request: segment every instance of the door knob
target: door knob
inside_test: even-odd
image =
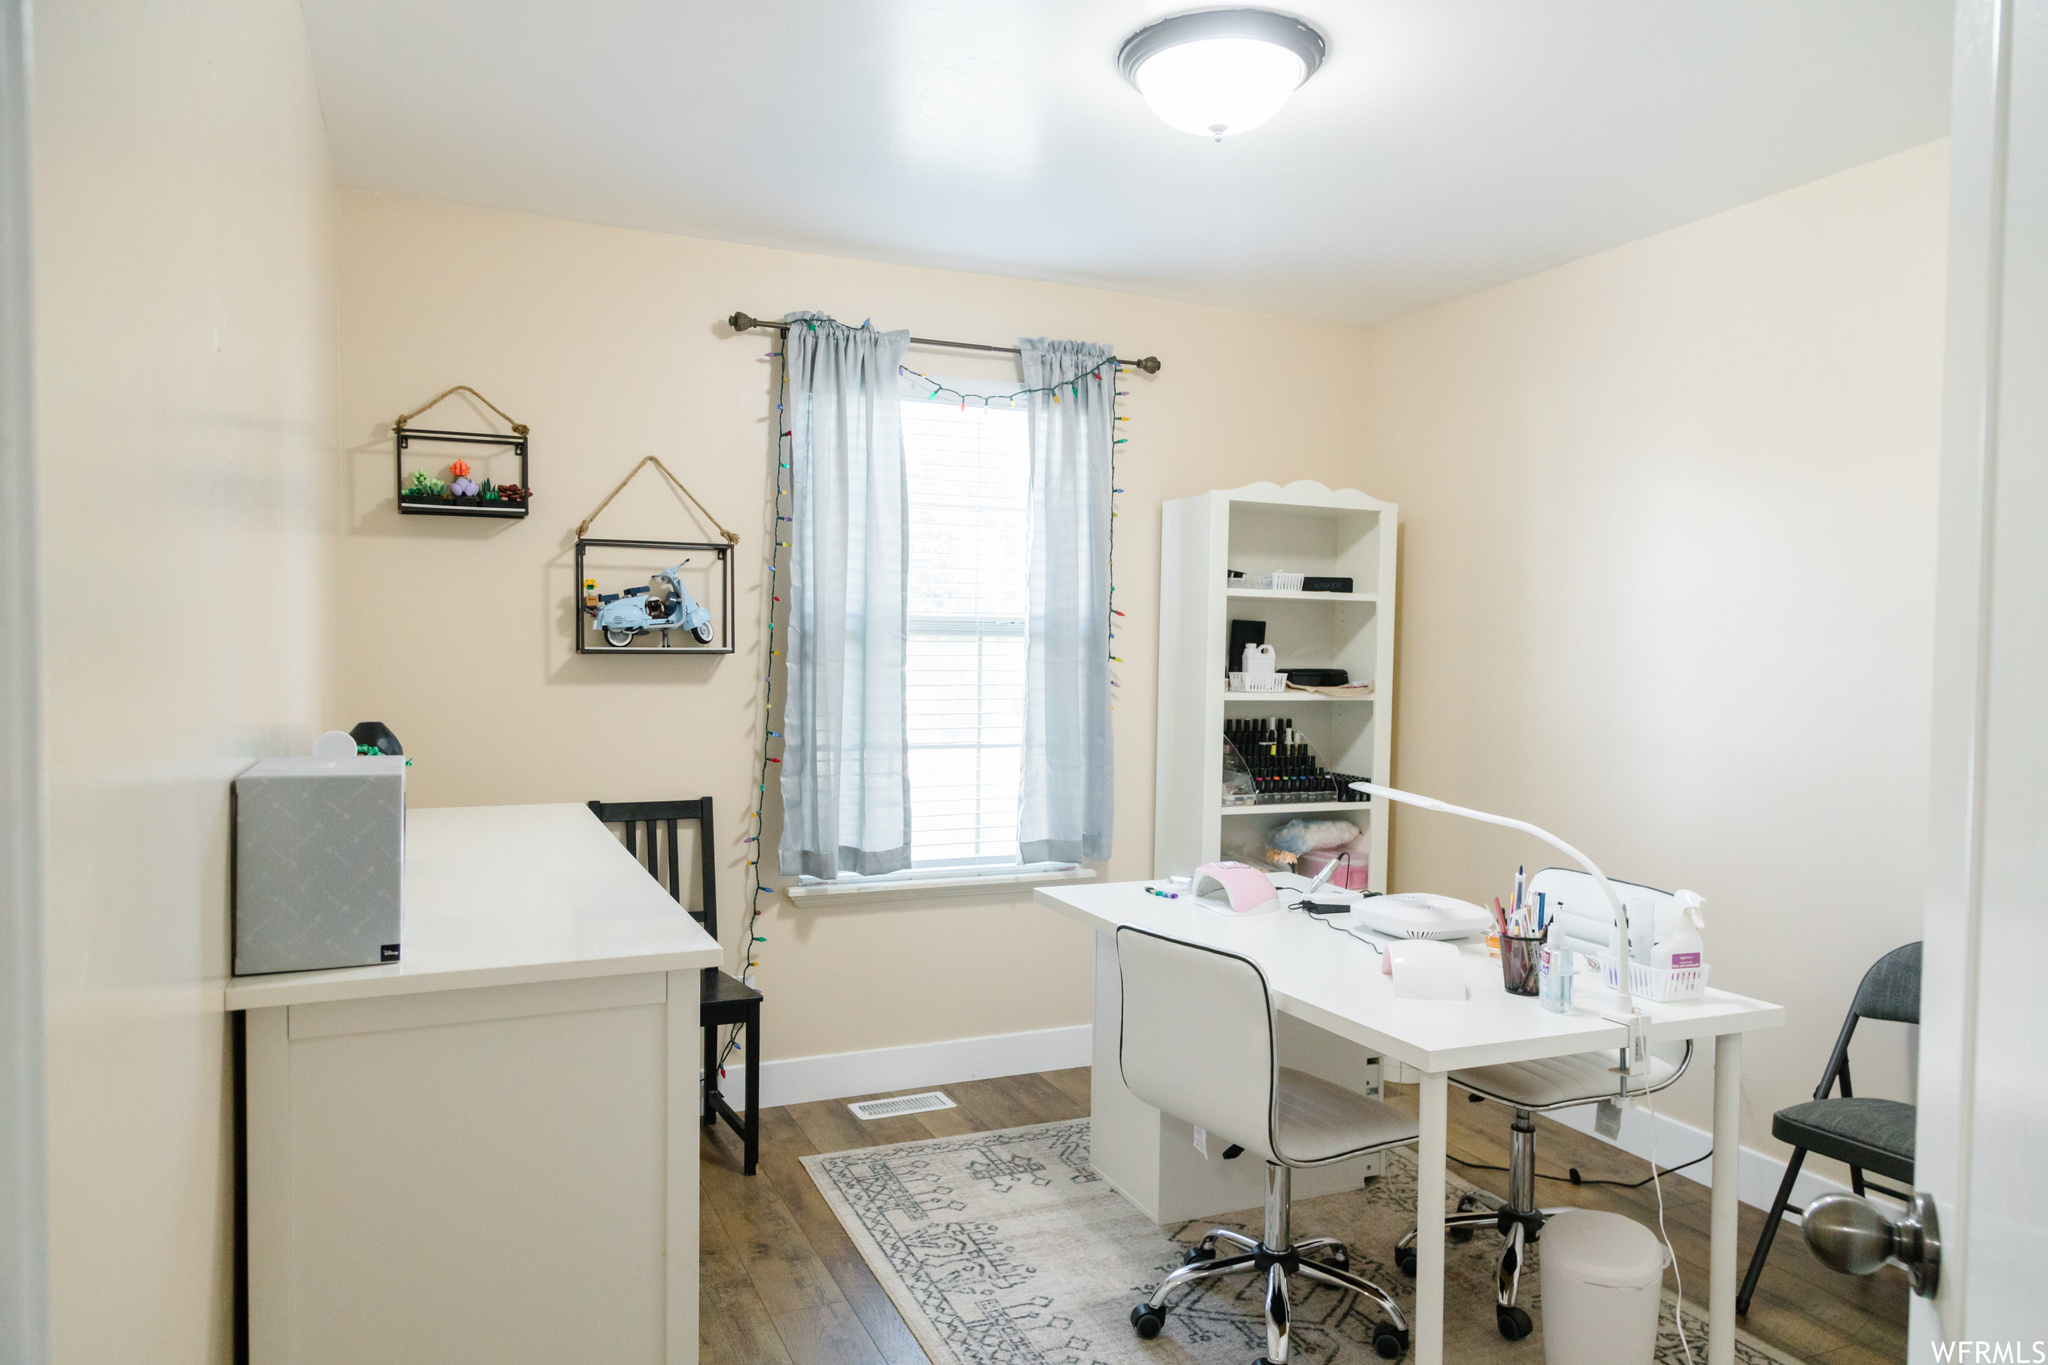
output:
[[[1847,1194],[1829,1194],[1809,1202],[1804,1215],[1804,1238],[1819,1259],[1835,1271],[1858,1275],[1870,1274],[1886,1263],[1896,1263],[1908,1271],[1915,1294],[1932,1298],[1939,1284],[1940,1244],[1938,1220],[1932,1195],[1916,1192],[1909,1210],[1895,1220],[1865,1198]]]

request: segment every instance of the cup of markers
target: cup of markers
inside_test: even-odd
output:
[[[1521,936],[1504,933],[1500,938],[1500,954],[1505,990],[1510,993],[1525,996],[1538,996],[1540,987],[1539,970],[1539,954],[1545,940],[1540,936]]]
[[[1491,907],[1495,920],[1495,931],[1488,935],[1489,945],[1501,961],[1505,991],[1524,996],[1537,996],[1542,988],[1540,971],[1547,926],[1546,894],[1527,895],[1526,869],[1518,866],[1512,902],[1505,907],[1498,897],[1492,898]]]

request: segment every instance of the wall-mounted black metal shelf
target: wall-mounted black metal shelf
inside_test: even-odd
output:
[[[581,654],[662,656],[734,654],[733,546],[729,543],[579,538],[575,546],[575,650]],[[658,585],[664,615],[657,617],[645,610],[625,612],[631,619],[608,631],[599,626],[600,612],[613,604],[626,605],[637,596],[644,603],[651,588],[642,586],[623,587],[614,579],[615,590],[606,594],[590,573],[603,572],[608,577],[625,573],[630,560],[634,577],[653,581],[668,567],[678,567],[706,555],[717,561],[705,577],[689,574],[707,598],[714,587],[719,601],[701,603],[710,614],[703,626],[709,638],[684,628],[681,603],[670,591],[684,584],[664,582]],[[599,556],[609,561],[601,570],[586,565],[586,552],[591,549],[657,551],[644,556]]]
[[[398,505],[400,513],[481,517],[523,518],[528,515],[529,503],[527,438],[520,436],[495,436],[483,434],[422,429],[400,429],[395,437],[397,450]],[[489,446],[512,451],[518,457],[520,474],[517,486],[520,492],[516,501],[504,498],[484,500],[479,493],[461,497],[450,495],[413,495],[406,491],[405,453],[413,441]]]
[[[398,419],[393,425],[396,499],[400,513],[510,519],[527,517],[532,495],[529,472],[529,427],[515,422],[467,385],[447,390],[425,406]],[[408,450],[417,443],[489,448],[514,454],[518,462],[518,481],[510,485],[483,480],[473,492],[454,492],[455,479],[446,483],[429,477],[425,469],[416,469],[409,484],[406,465]],[[467,392],[508,422],[510,434],[414,428],[406,423],[456,392]]]

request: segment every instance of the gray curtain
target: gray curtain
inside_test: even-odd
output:
[[[790,530],[788,665],[781,786],[784,808],[778,859],[782,873],[830,879],[847,872],[871,875],[907,869],[911,863],[909,777],[906,732],[907,501],[898,369],[907,349],[908,333],[851,328],[816,313],[792,313],[786,342],[794,520]]]
[[[1025,714],[1019,820],[1020,857],[1025,862],[1106,859],[1111,848],[1113,787],[1109,685],[1109,555],[1114,369],[1101,366],[1114,355],[1111,346],[1028,338],[1020,340],[1023,383],[1028,390],[1058,385],[1058,400],[1043,392],[1029,399],[1031,559]]]

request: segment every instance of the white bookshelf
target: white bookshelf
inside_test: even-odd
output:
[[[1398,507],[1351,489],[1330,490],[1317,482],[1261,483],[1166,502],[1163,511],[1154,876],[1176,875],[1222,856],[1225,846],[1305,814],[1342,815],[1365,830],[1370,848],[1370,886],[1387,889],[1388,831],[1382,810],[1375,804],[1331,801],[1226,808],[1222,803],[1222,743],[1225,719],[1289,717],[1327,769],[1387,780],[1391,750]],[[1280,668],[1341,666],[1355,682],[1372,681],[1372,696],[1342,699],[1307,693],[1230,692],[1226,674],[1238,665],[1225,660],[1232,619],[1263,619]],[[1354,592],[1343,594],[1230,588],[1228,570],[1352,578]]]

